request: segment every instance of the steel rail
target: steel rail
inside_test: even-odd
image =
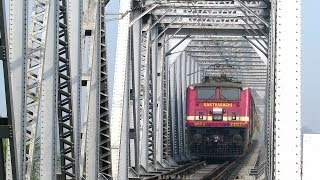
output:
[[[214,169],[210,172],[201,178],[200,180],[217,180],[221,178],[225,172],[229,170],[229,169],[235,165],[236,160],[232,160],[234,161],[228,161],[222,164],[218,167]]]
[[[206,166],[206,162],[204,161],[200,161],[202,162],[196,163],[181,170],[172,174],[164,176],[164,179],[173,179],[171,178],[175,179],[184,178],[182,179],[186,178],[186,176],[191,174],[205,166]]]
[[[182,179],[200,169],[207,164],[206,163],[205,161],[198,162],[200,161],[194,161],[196,162],[191,162],[181,166],[177,168],[163,174],[156,176],[152,176],[154,177],[147,178],[147,180],[151,180],[166,179]]]

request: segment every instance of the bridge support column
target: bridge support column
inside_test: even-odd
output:
[[[274,13],[277,13],[275,17],[274,25],[276,29],[275,39],[272,39],[275,50],[274,64],[275,66],[275,90],[274,94],[275,100],[275,111],[273,131],[274,151],[274,158],[273,165],[274,171],[272,175],[272,179],[280,180],[285,179],[301,179],[301,146],[301,134],[300,130],[301,124],[301,56],[301,0],[289,1],[277,0],[273,7]]]

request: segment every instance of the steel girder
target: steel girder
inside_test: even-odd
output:
[[[160,22],[166,24],[173,22],[171,21],[175,21],[176,22],[171,25],[170,24],[170,28],[178,28],[183,24],[187,24],[183,26],[187,28],[206,29],[235,29],[245,29],[243,28],[249,29],[251,25],[247,25],[247,22],[250,21],[248,17],[240,18],[235,17],[223,18],[200,18],[192,16],[190,17],[183,17],[176,19],[176,17],[170,17],[170,16],[162,19]],[[263,23],[255,22],[259,20],[255,19],[254,20],[255,23],[259,24],[257,28],[259,29],[263,29],[265,25],[259,25]]]
[[[26,5],[27,3],[24,1],[17,0],[9,1],[9,31],[8,35],[9,39],[9,52],[10,74],[10,79],[12,83],[12,89],[11,87],[12,97],[12,102],[14,113],[15,119],[14,123],[15,131],[15,135],[14,135],[16,146],[16,152],[17,168],[16,166],[17,174],[17,178],[21,180],[24,176],[23,171],[24,166],[23,161],[24,147],[21,145],[24,143],[23,138],[24,127],[22,123],[24,119],[24,112],[22,104],[24,104],[24,89],[25,85],[24,83],[25,79],[24,77],[25,69],[26,45],[27,33],[26,20],[27,16]]]
[[[60,151],[61,161],[61,173],[63,179],[76,179],[75,170],[75,161],[74,142],[73,123],[72,100],[71,86],[70,75],[69,38],[68,29],[67,4],[67,0],[60,0],[57,4],[57,11],[59,18],[57,21],[57,37],[58,45],[57,43],[58,64],[58,82],[57,86],[58,90],[58,112],[59,134]]]
[[[194,38],[193,37],[193,41],[188,45],[192,47],[193,46],[232,46],[245,45],[249,45],[248,41],[244,40],[246,39],[240,40],[237,39],[223,40],[223,38],[220,40],[216,40],[212,39],[208,40],[197,40]]]
[[[235,2],[232,0],[227,0],[223,1],[196,1],[192,2],[195,6],[204,7],[213,7],[211,8],[218,7],[233,7],[235,6]],[[175,0],[167,0],[159,2],[158,2],[155,0],[144,0],[146,1],[145,4],[148,5],[152,4],[156,2],[162,4],[160,5],[174,6],[178,4],[176,3],[180,3],[178,5],[183,7],[187,7],[189,6],[191,2],[188,0],[183,1]],[[253,8],[262,7],[266,7],[266,2],[264,1],[257,0],[253,0],[251,1],[246,1],[245,4]]]
[[[273,1],[271,4],[270,17],[271,26],[269,36],[269,48],[268,52],[269,56],[267,63],[268,71],[268,77],[266,91],[267,99],[266,110],[267,112],[266,117],[266,121],[264,125],[266,130],[265,137],[264,136],[266,147],[266,170],[265,174],[267,178],[268,177],[273,178],[274,176],[273,175],[275,171],[273,164],[275,162],[274,155],[274,138],[275,134],[273,134],[274,127],[275,111],[275,77],[276,79],[275,72],[275,71],[276,48],[274,44],[276,43],[276,33],[277,1]]]
[[[56,36],[57,30],[57,5],[55,1],[51,1],[50,6],[47,27],[48,31],[47,34],[45,58],[44,64],[42,86],[41,109],[41,118],[40,143],[41,141],[40,150],[40,161],[36,167],[39,172],[35,172],[36,177],[46,177],[49,179],[56,179],[56,174],[58,170],[56,169],[55,164],[57,152],[57,136],[58,132],[57,119],[57,102],[56,98],[57,94],[57,83],[56,79],[57,73],[57,34]]]
[[[276,14],[274,21],[275,29],[272,39],[272,44],[274,47],[272,54],[274,58],[272,62],[275,68],[274,73],[275,77],[274,86],[275,91],[271,92],[274,96],[274,115],[272,131],[274,136],[273,137],[274,158],[273,165],[274,170],[270,176],[275,179],[301,179],[301,134],[300,130],[301,126],[301,58],[301,1],[299,0],[289,3],[279,0],[273,5],[273,9]],[[292,122],[288,126],[288,120]]]
[[[108,83],[108,63],[107,59],[106,38],[106,32],[105,27],[106,29],[105,16],[105,7],[108,1],[101,0],[99,3],[98,12],[99,12],[97,18],[99,22],[98,28],[99,32],[97,32],[99,38],[100,36],[99,42],[99,46],[97,54],[100,54],[99,61],[99,77],[98,77],[100,85],[99,88],[99,121],[100,119],[99,126],[99,137],[98,135],[99,141],[99,174],[105,178],[109,179],[112,178],[111,165],[111,146],[110,141],[111,143],[110,122],[109,102]]]
[[[255,54],[249,55],[251,54],[240,54],[242,53],[234,54],[232,51],[230,54],[227,52],[222,52],[218,54],[196,52],[197,53],[192,53],[192,58],[196,60],[200,63],[211,63],[209,62],[216,63],[220,63],[224,64],[231,63],[247,64],[248,63],[264,64],[266,65],[265,61],[260,57]]]
[[[170,105],[171,111],[170,109],[171,114],[170,121],[171,122],[170,125],[171,130],[170,131],[171,140],[170,144],[171,142],[170,148],[171,146],[171,154],[173,158],[178,160],[179,153],[178,144],[178,135],[177,130],[178,132],[178,125],[176,124],[177,116],[177,112],[176,114],[177,108],[176,110],[176,105],[177,99],[176,101],[177,96],[176,91],[177,93],[176,86],[176,77],[175,70],[177,65],[174,63],[169,70],[170,76],[169,80],[170,84],[169,83],[170,91]]]
[[[83,49],[88,49],[86,53],[83,54],[83,62],[87,61],[87,68],[83,67],[82,74],[82,86],[86,86],[87,96],[84,102],[85,102],[83,136],[84,136],[81,147],[81,161],[80,176],[90,179],[107,178],[112,178],[111,163],[111,141],[109,111],[108,80],[106,49],[105,12],[106,1],[96,0],[98,1],[87,1],[84,8],[85,12],[84,21],[84,28],[81,33],[83,38],[82,43]],[[87,75],[90,78],[86,78]]]
[[[195,46],[191,47],[188,47],[184,50],[192,52],[196,51],[199,52],[221,52],[225,51],[230,52],[247,52],[251,50],[252,52],[254,51],[251,46],[240,46],[236,47],[226,46],[206,46],[200,47]]]
[[[243,16],[242,12],[238,10],[239,4],[238,7],[234,6],[228,6],[230,7],[224,6],[218,6],[210,7],[204,6],[200,7],[198,6],[194,6],[193,3],[190,3],[189,6],[181,7],[182,6],[175,7],[167,12],[167,9],[170,6],[166,6],[162,5],[160,8],[156,8],[152,13],[154,15],[163,15],[166,11],[166,15],[169,16],[183,16],[187,17],[194,16],[195,14],[200,16],[202,17],[219,16],[232,17],[236,17]],[[256,14],[262,16],[262,17],[269,16],[265,11],[266,6],[262,7],[261,5],[261,7],[257,7],[251,8]]]
[[[204,36],[208,36],[208,34],[219,36],[249,36],[253,34],[254,33],[252,30],[248,29],[216,29],[202,28],[194,29],[190,27],[188,28],[182,28],[180,31],[179,29],[182,25],[178,26],[180,27],[172,27],[167,30],[167,34],[172,35],[172,34],[179,35],[185,35],[187,34],[191,36],[200,36],[198,35]],[[263,35],[263,33],[259,31],[258,33],[260,33],[257,35]]]
[[[230,41],[241,42],[242,42],[246,39],[242,36],[236,36],[230,35],[222,36],[214,34],[204,34],[198,33],[200,34],[196,34],[189,36],[195,41],[202,41],[206,43],[214,43],[215,41],[220,42],[226,41],[226,42]],[[176,37],[183,37],[183,35],[176,35]],[[264,39],[267,39],[267,37],[264,37]]]
[[[261,73],[257,72],[250,72],[248,73],[244,72],[241,72],[237,73],[230,73],[231,77],[233,75],[237,75],[245,77],[254,77],[259,76],[257,77],[261,76],[263,77],[267,76],[267,73],[265,72],[259,72]],[[218,75],[221,73],[219,72],[206,72],[210,75]]]
[[[219,58],[223,57],[230,58],[230,60],[238,58],[247,58],[256,59],[260,59],[256,52],[193,52],[192,55],[192,57],[197,59],[198,60],[210,60],[212,58]],[[187,53],[189,52],[187,51],[186,51]]]
[[[141,48],[141,52],[140,83],[139,81],[140,86],[140,90],[139,99],[141,103],[139,110],[140,115],[138,120],[140,121],[142,126],[142,130],[140,133],[140,149],[141,147],[140,161],[143,168],[148,171],[148,167],[152,166],[154,163],[154,134],[153,103],[153,89],[152,85],[153,81],[152,72],[151,48],[152,44],[150,44],[151,35],[151,31],[145,32],[151,25],[151,19],[149,19],[142,31]]]
[[[167,78],[168,76],[166,68],[166,63],[164,53],[165,55],[165,50],[163,46],[157,50],[157,64],[157,70],[153,81],[157,83],[157,87],[155,89],[157,92],[156,102],[157,102],[156,110],[157,114],[156,125],[156,131],[157,135],[156,144],[156,158],[157,162],[156,163],[156,168],[161,170],[161,166],[169,167],[167,161],[169,158],[169,150],[168,143],[169,145],[168,118],[168,101]],[[165,37],[159,40],[159,43],[164,43]]]
[[[23,162],[26,166],[24,170],[25,177],[27,180],[31,179],[33,166],[34,144],[35,146],[36,130],[38,121],[39,109],[41,94],[41,87],[43,71],[43,67],[45,51],[46,36],[47,30],[47,25],[49,9],[49,1],[40,2],[38,1],[33,1],[32,8],[39,10],[33,12],[31,18],[31,22],[29,26],[30,32],[27,53],[27,58],[26,70],[25,74],[26,78],[25,95],[24,114],[24,160]]]
[[[267,68],[264,66],[259,67],[255,68],[255,66],[246,67],[245,64],[243,68],[240,67],[240,69],[238,68],[226,69],[227,72],[231,71],[235,73],[246,72],[250,71],[251,72],[267,72]],[[212,67],[212,65],[201,65],[201,68],[204,70],[215,72],[219,72],[221,70],[219,69],[208,69]]]
[[[185,105],[181,104],[184,102],[183,98],[183,94],[185,87],[181,86],[186,83],[182,81],[185,80],[181,78],[185,76],[183,73],[183,69],[184,69],[182,61],[185,61],[185,53],[182,53],[178,59],[176,61],[176,67],[175,65],[176,71],[175,69],[176,77],[176,89],[177,93],[176,100],[177,118],[172,120],[176,120],[177,124],[177,130],[178,146],[179,154],[178,156],[180,160],[184,160],[185,150],[184,152],[185,146],[185,133],[184,128],[185,126],[183,116],[184,118],[183,107]]]
[[[16,128],[17,132],[16,140],[17,144],[26,145],[24,152],[24,146],[18,146],[17,151],[18,164],[17,169],[19,179],[25,177],[53,179],[59,178],[66,179],[81,179],[80,170],[84,162],[80,162],[80,143],[81,139],[80,132],[81,122],[80,103],[82,63],[81,52],[82,38],[88,31],[82,33],[82,27],[88,27],[82,25],[82,2],[70,2],[65,0],[55,1],[33,1],[30,25],[28,22],[26,13],[29,8],[26,2],[17,2],[13,0],[10,4],[10,46],[10,62],[13,66],[11,78],[16,82],[12,88],[13,94],[14,109],[16,113]],[[89,155],[93,146],[96,151],[87,163],[87,174],[95,180],[98,176],[111,177],[110,160],[110,144],[107,81],[107,65],[106,61],[104,7],[108,1],[93,2],[99,10],[89,9],[98,13],[90,17],[95,27],[90,29],[91,33],[99,40],[90,45],[95,48],[87,55],[94,59],[93,70],[87,73],[87,79],[94,83],[89,94],[91,95],[91,108],[88,113],[92,122],[99,121],[90,124],[92,128],[99,124],[99,127],[90,129],[83,139],[89,146],[81,148]],[[37,142],[33,149],[35,133],[39,131]],[[30,32],[28,47],[26,43],[26,32]],[[41,121],[41,126],[36,128],[36,121]],[[23,119],[27,119],[24,127],[22,125]],[[30,31],[25,30],[27,25],[30,26]],[[25,136],[19,132],[26,132]],[[22,107],[26,108],[23,113]],[[22,106],[25,102],[26,106]],[[91,109],[99,109],[94,111]]]
[[[97,159],[98,151],[98,138],[97,129],[98,125],[97,120],[99,117],[98,113],[101,109],[96,106],[99,104],[98,97],[98,79],[99,67],[97,59],[100,55],[98,51],[100,40],[98,36],[99,29],[98,28],[100,24],[92,17],[96,17],[99,11],[99,4],[95,1],[86,1],[84,8],[84,12],[86,12],[83,17],[83,24],[84,28],[81,32],[82,37],[83,37],[81,45],[83,49],[88,49],[87,54],[83,54],[83,61],[87,63],[86,67],[84,63],[82,63],[82,86],[86,87],[86,91],[87,95],[84,101],[84,120],[82,132],[84,139],[81,143],[81,163],[80,176],[84,178],[88,178],[93,179],[98,177],[98,163]]]
[[[202,66],[209,65],[220,65],[218,64],[225,65],[232,65],[239,66],[239,68],[243,67],[258,66],[265,67],[266,65],[261,61],[250,61],[250,58],[247,58],[239,59],[239,61],[233,61],[221,59],[218,59],[212,58],[212,61],[206,60],[196,60],[199,64],[200,65],[204,65]],[[227,58],[230,59],[234,59],[232,58]]]
[[[142,25],[141,21],[137,21],[139,22],[134,23],[130,32],[131,38],[131,44],[130,48],[131,54],[131,60],[130,64],[131,68],[131,81],[132,90],[131,94],[132,98],[132,105],[129,106],[132,110],[132,119],[130,123],[131,124],[132,123],[133,124],[131,128],[132,128],[134,134],[133,137],[129,137],[134,140],[133,148],[130,148],[130,162],[131,162],[130,166],[133,167],[136,172],[137,177],[140,169],[140,131],[141,127],[140,116],[140,79],[141,73],[140,69],[141,65],[140,61],[141,57],[141,51],[140,53],[141,47],[141,38],[140,34],[136,34],[132,32],[140,32],[142,31],[141,27]],[[137,10],[133,12],[133,17],[137,17],[141,14],[141,10]]]
[[[168,161],[170,157],[171,153],[170,148],[171,150],[171,146],[170,139],[171,141],[170,134],[170,129],[169,118],[171,117],[170,112],[170,105],[169,82],[169,72],[168,63],[165,59],[164,55],[165,51],[165,49],[166,48],[162,47],[162,59],[161,57],[163,64],[162,63],[163,68],[162,70],[163,84],[163,142],[162,140],[163,146],[163,160],[164,160]]]
[[[6,107],[3,111],[6,115],[6,117],[0,117],[0,177],[2,179],[18,179],[17,174],[18,172],[16,168],[17,164],[16,159],[16,147],[17,145],[15,141],[15,133],[16,135],[14,124],[15,121],[14,116],[14,111],[12,98],[12,94],[11,90],[12,88],[10,76],[10,67],[8,47],[6,15],[5,11],[6,7],[5,0],[0,3],[0,38],[1,48],[0,61],[2,66],[3,72],[4,87],[1,87],[4,89],[5,97],[2,98]]]
[[[73,92],[73,96],[72,100],[73,106],[72,106],[74,114],[73,113],[73,117],[74,124],[73,122],[74,142],[75,146],[74,151],[75,155],[75,173],[77,178],[82,177],[80,176],[81,162],[81,140],[82,142],[81,133],[81,117],[82,119],[81,112],[81,79],[82,63],[82,59],[81,55],[82,53],[81,42],[82,20],[83,15],[81,14],[83,7],[83,2],[77,1],[69,1],[69,15],[68,17],[70,22],[68,31],[70,35],[69,42],[71,44],[69,47],[70,54],[69,56],[71,73],[70,71],[71,85],[71,91]]]
[[[201,3],[195,2],[181,2],[173,4],[173,3],[166,4],[166,2],[160,4],[152,13],[154,15],[163,15],[166,11],[166,16],[161,19],[159,23],[168,23],[175,21],[170,27],[172,28],[179,27],[179,24],[183,23],[185,28],[195,28],[224,29],[236,29],[251,28],[251,25],[258,29],[263,29],[265,24],[264,25],[264,21],[265,16],[268,16],[268,12],[266,10],[268,6],[262,1],[257,1],[245,2],[244,6],[250,8],[249,12],[246,11],[249,9],[243,8],[242,3],[235,1],[214,1],[214,7],[212,2],[202,1]],[[168,7],[175,7],[168,11],[167,10]]]

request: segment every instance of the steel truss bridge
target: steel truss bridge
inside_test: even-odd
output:
[[[265,152],[265,179],[301,179],[300,144],[300,68],[301,4],[300,0],[211,0],[204,1],[188,0],[120,0],[120,9],[113,92],[113,99],[110,103],[108,88],[108,63],[106,45],[106,14],[105,7],[109,0],[35,0],[31,1],[11,0],[7,9],[3,0],[0,6],[1,64],[3,65],[7,108],[7,117],[1,117],[0,128],[1,145],[0,150],[0,179],[117,179],[140,178],[175,166],[176,162],[187,160],[190,156],[186,146],[185,129],[185,90],[188,85],[199,82],[206,76],[219,75],[222,71],[239,80],[253,89],[254,98],[258,108],[264,140]]]

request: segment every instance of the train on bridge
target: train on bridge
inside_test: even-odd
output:
[[[192,155],[197,157],[212,158],[223,158],[238,157],[242,156],[250,149],[258,121],[258,116],[256,112],[255,104],[251,93],[251,89],[243,86],[240,82],[233,81],[232,78],[228,78],[224,75],[219,78],[212,78],[206,77],[204,83],[195,84],[188,86],[187,91],[187,122],[186,120],[189,147]]]

